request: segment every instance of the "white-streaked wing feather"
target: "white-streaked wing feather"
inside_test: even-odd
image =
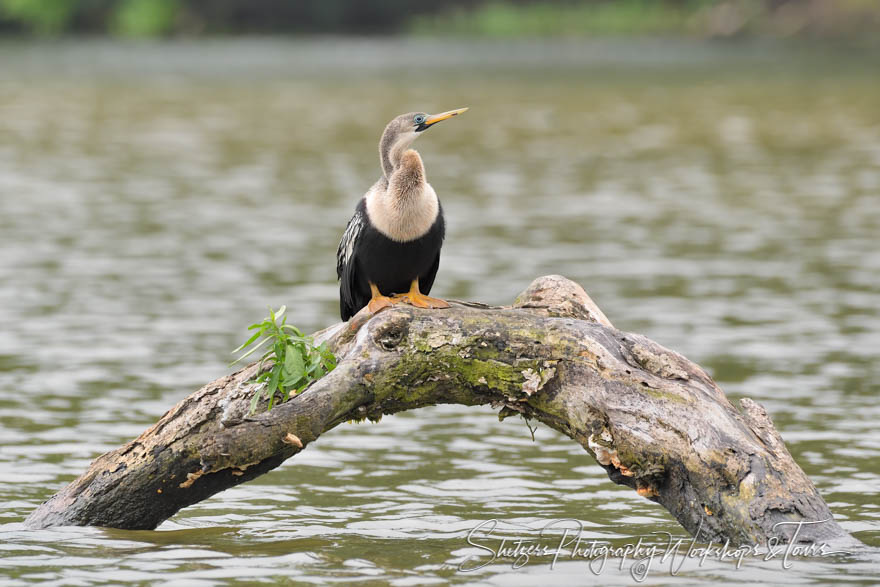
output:
[[[363,213],[358,209],[351,218],[341,239],[337,252],[337,276],[339,280],[343,274],[344,267],[350,263],[354,252],[355,245],[363,229],[365,219]]]

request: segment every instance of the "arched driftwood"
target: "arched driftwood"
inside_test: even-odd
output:
[[[796,540],[817,542],[848,538],[809,479],[792,458],[762,406],[743,398],[739,412],[700,366],[640,335],[617,331],[579,285],[557,275],[537,279],[510,307],[496,308],[461,302],[446,310],[423,310],[399,305],[372,316],[365,313],[316,335],[337,352],[339,367],[299,395],[269,411],[248,416],[256,364],[214,381],[180,402],[137,439],[98,458],[83,475],[35,510],[26,522],[32,527],[88,525],[150,530],[182,508],[270,471],[342,422],[443,403],[496,405],[504,414],[520,414],[538,420],[578,441],[606,470],[610,479],[665,507],[687,530],[702,540],[757,544],[775,536],[787,541],[798,526],[779,522],[821,522],[800,527]]]

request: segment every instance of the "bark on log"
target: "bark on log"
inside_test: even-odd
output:
[[[603,466],[612,480],[665,507],[688,531],[700,540],[755,544],[774,537],[788,542],[797,527],[778,522],[820,522],[799,528],[798,542],[856,543],[832,518],[830,509],[792,457],[762,406],[743,398],[739,412],[700,366],[640,335],[617,331],[579,285],[557,275],[537,279],[510,307],[496,308],[460,302],[445,310],[423,310],[399,305],[372,316],[363,313],[316,335],[330,344],[340,361],[336,369],[299,395],[269,411],[248,415],[256,364],[214,381],[180,402],[137,439],[98,458],[84,474],[35,510],[27,519],[28,526],[89,525],[151,530],[182,508],[270,471],[342,422],[443,403],[496,405],[503,414],[520,414],[538,420],[576,440]]]

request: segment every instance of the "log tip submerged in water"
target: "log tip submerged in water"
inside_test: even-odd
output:
[[[790,455],[765,410],[750,399],[741,399],[742,413],[731,404],[707,373],[693,362],[643,336],[616,330],[581,286],[559,275],[539,277],[506,309],[464,302],[443,310],[426,310],[399,305],[372,315],[364,312],[314,335],[333,349],[340,361],[336,369],[297,396],[267,412],[249,413],[256,365],[221,378],[181,401],[138,439],[97,459],[85,474],[36,509],[27,520],[28,526],[99,525],[127,528],[153,528],[182,508],[269,471],[342,422],[442,403],[487,404],[540,421],[577,441],[603,466],[613,482],[627,486],[669,510],[685,529],[703,540],[753,544],[773,538],[793,539],[790,522],[808,522],[795,537],[803,541],[841,540],[857,544],[835,521],[818,492]]]

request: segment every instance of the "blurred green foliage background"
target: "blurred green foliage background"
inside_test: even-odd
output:
[[[303,0],[0,0],[0,36],[106,35],[144,37],[249,34],[346,34],[359,35],[404,34],[448,36],[523,37],[612,35],[656,35],[710,37],[766,36],[773,37],[816,37],[838,39],[876,39],[880,33],[880,0],[546,0]]]

